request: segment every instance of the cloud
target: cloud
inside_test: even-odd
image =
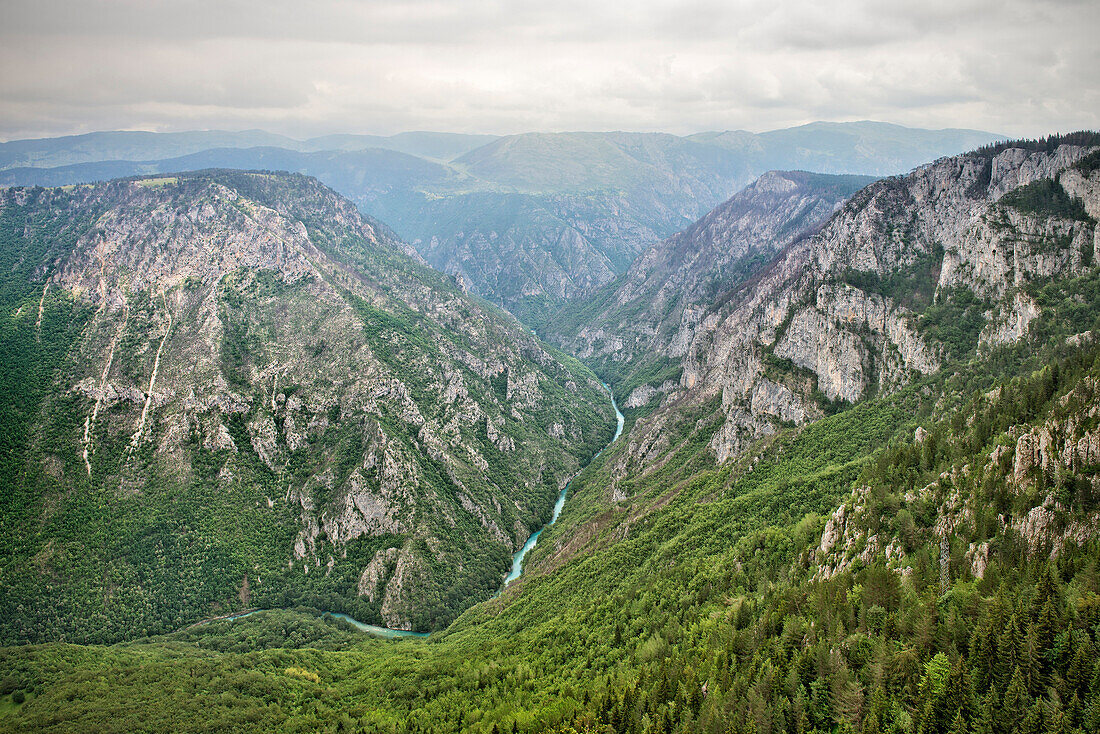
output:
[[[1093,37],[1100,26],[1100,5],[1093,2],[941,0],[899,4],[868,0],[829,2],[805,0],[647,0],[602,2],[510,0],[235,1],[193,0],[7,0],[0,7],[0,137],[7,138],[112,129],[264,128],[298,137],[339,131],[389,133],[411,128],[504,133],[531,130],[623,129],[689,132],[705,129],[768,129],[820,119],[878,119],[929,127],[971,127],[1024,136],[1100,125],[1100,51]]]

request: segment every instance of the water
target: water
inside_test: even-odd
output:
[[[331,617],[340,619],[348,622],[358,629],[373,635],[389,639],[395,638],[412,637],[428,637],[428,633],[398,630],[367,624],[354,619],[347,615],[342,613],[328,613]]]
[[[369,624],[363,623],[343,613],[325,612],[322,616],[328,616],[346,621],[361,631],[380,637],[389,639],[409,637],[427,637],[429,633],[396,630]],[[235,621],[261,612],[270,611],[265,609],[256,609],[207,620],[197,624],[204,624],[215,621]]]
[[[514,555],[512,567],[508,575],[504,579],[503,586],[506,586],[522,574],[524,557],[537,543],[539,537],[545,529],[556,522],[562,511],[571,484],[571,480],[562,489],[554,506],[551,520],[536,532],[532,534],[520,550]],[[620,437],[624,426],[625,419],[618,407],[611,389],[606,383],[602,383],[611,398],[616,415],[617,424],[615,433],[608,445],[593,457],[593,461],[597,458]]]
[[[514,556],[511,570],[504,582],[504,586],[522,575],[522,565],[524,557],[536,544],[543,530],[556,522],[563,509],[571,482],[562,489],[553,508],[551,520],[547,524],[531,535],[525,544]],[[329,616],[344,620],[364,632],[387,639],[413,637],[427,637],[428,633],[415,632],[391,629],[363,623],[345,614],[326,612]],[[607,446],[595,455],[593,461],[621,436],[625,419],[618,407],[610,387],[605,382],[603,385],[611,398],[616,415],[617,424],[614,436]],[[257,609],[217,618],[217,621],[230,621],[243,618],[267,610]]]

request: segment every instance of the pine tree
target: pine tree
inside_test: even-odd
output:
[[[1071,691],[1079,695],[1084,695],[1087,691],[1091,671],[1093,654],[1091,641],[1087,637],[1080,639],[1075,634],[1073,639],[1075,651],[1066,674],[1066,679]]]
[[[1004,696],[1004,700],[1000,708],[995,713],[995,727],[998,734],[1013,734],[1022,723],[1027,711],[1027,704],[1029,699],[1022,673],[1018,667],[1014,670]]]
[[[994,724],[995,694],[991,690],[985,697],[980,708],[980,712],[973,725],[973,734],[994,734]]]
[[[994,663],[994,674],[995,684],[1002,690],[1006,690],[1011,678],[1019,663],[1021,650],[1024,642],[1017,615],[1013,614],[1006,626],[999,636],[997,643],[997,657]]]
[[[1080,698],[1077,693],[1073,693],[1065,710],[1066,723],[1067,727],[1075,728],[1081,725],[1083,718],[1083,711]]]
[[[1021,734],[1043,734],[1043,724],[1042,705],[1040,701],[1036,701],[1027,709],[1027,713],[1020,727]]]
[[[988,617],[985,617],[976,629],[971,642],[969,660],[976,690],[983,694],[989,690],[992,680],[992,663],[996,656],[994,633]]]
[[[1069,728],[1067,724],[1067,718],[1060,704],[1056,695],[1044,706],[1043,718],[1045,725],[1045,730],[1046,734],[1069,734]]]
[[[1018,660],[1026,687],[1033,698],[1041,696],[1046,687],[1040,658],[1037,627],[1033,624],[1029,629],[1028,633],[1024,639]]]
[[[1040,672],[1044,687],[1050,678],[1054,642],[1056,631],[1061,626],[1056,612],[1053,598],[1047,598],[1042,607],[1035,625],[1035,646],[1040,668]]]
[[[961,709],[955,715],[949,734],[969,734],[969,730],[966,721],[963,716]]]

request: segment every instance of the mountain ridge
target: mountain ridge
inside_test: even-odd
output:
[[[766,170],[808,168],[839,173],[875,174],[901,173],[926,160],[1002,139],[998,135],[977,133],[981,140],[961,139],[952,131],[924,131],[896,126],[851,129],[851,123],[838,123],[821,136],[813,126],[757,135],[751,150],[740,150],[667,133],[529,133],[501,137],[456,156],[452,162],[406,159],[361,151],[307,152],[228,150],[195,154],[194,167],[285,168],[316,176],[356,202],[365,213],[387,222],[436,268],[459,276],[468,288],[505,307],[535,328],[567,301],[585,297],[623,272],[642,250],[686,227]],[[156,164],[92,164],[66,170],[38,168],[0,171],[1,182],[68,184],[100,178],[181,170],[181,161],[163,160]],[[386,145],[410,151],[397,135]],[[374,138],[350,137],[349,148]]]
[[[1100,388],[1099,137],[1067,137],[991,146],[832,197],[844,201],[824,225],[781,245],[764,266],[727,279],[727,296],[701,304],[714,323],[688,335],[683,376],[659,399],[628,411],[624,436],[575,478],[563,513],[527,558],[523,577],[431,637],[394,643],[368,638],[308,607],[265,613],[113,646],[48,645],[5,648],[0,656],[0,680],[20,695],[3,722],[16,731],[61,730],[79,725],[122,728],[359,729],[370,731],[520,731],[709,734],[716,732],[934,732],[1093,731],[1100,722],[1100,546],[1098,392]],[[772,232],[797,219],[797,196],[775,200],[793,205],[769,224]],[[692,246],[708,245],[704,226]]]
[[[17,540],[3,568],[4,639],[118,639],[138,629],[164,629],[258,601],[277,607],[302,596],[401,629],[438,627],[470,603],[497,590],[513,551],[547,518],[559,489],[611,434],[614,414],[599,382],[578,363],[543,347],[517,322],[470,297],[333,191],[304,176],[208,171],[60,190],[10,189],[4,193],[5,247],[22,264],[4,281],[17,292],[4,321],[6,347],[18,358],[77,312],[76,327],[45,372],[47,390],[33,403],[16,405],[29,422],[28,440],[4,467],[13,492],[5,499],[5,535]],[[73,239],[41,254],[34,248],[54,221]],[[5,383],[20,369],[16,358],[5,363]]]

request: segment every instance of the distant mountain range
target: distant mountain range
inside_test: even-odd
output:
[[[503,137],[417,132],[389,136],[333,135],[301,141],[261,131],[161,133],[111,132],[0,144],[0,185],[60,185],[217,167],[250,170],[282,170],[311,174],[349,198],[364,212],[387,223],[435,267],[458,276],[463,285],[536,326],[565,301],[588,295],[626,270],[638,253],[684,228],[765,171],[787,169],[880,176],[902,173],[931,160],[1001,139],[999,135],[971,130],[923,130],[876,122],[817,123],[759,134],[745,131],[707,132],[684,137],[667,134],[614,132],[531,133]]]
[[[391,150],[431,159],[448,160],[497,139],[498,136],[427,132],[406,132],[391,136],[337,134],[301,140],[260,130],[236,131],[212,131],[158,133],[143,131],[110,131],[52,138],[17,140],[0,144],[0,170],[18,167],[56,167],[84,163],[124,160],[129,161],[150,161],[177,157],[214,149],[273,147],[302,152],[329,150],[350,151],[371,148]]]

